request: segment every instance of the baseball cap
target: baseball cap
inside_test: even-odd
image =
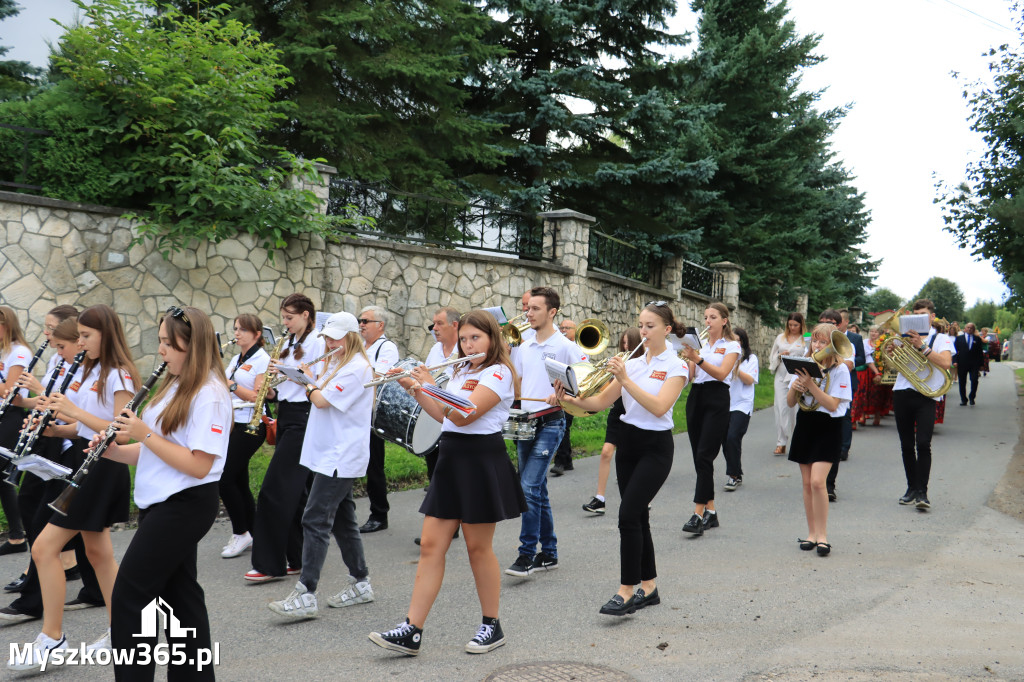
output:
[[[355,316],[347,312],[340,312],[332,315],[327,319],[320,333],[320,336],[326,336],[336,340],[343,338],[348,332],[359,332],[358,324]]]

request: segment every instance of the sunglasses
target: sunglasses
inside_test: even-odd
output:
[[[357,318],[357,323],[363,325],[380,322],[380,321],[361,318]]]
[[[645,307],[651,306],[660,307],[668,307],[667,301],[661,300],[663,301],[652,301],[645,304]]]
[[[191,323],[185,312],[181,307],[176,306],[172,306],[167,309],[165,314],[170,316],[173,318],[182,320],[187,325],[191,328]]]

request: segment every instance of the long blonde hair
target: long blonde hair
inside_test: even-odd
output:
[[[345,334],[342,338],[345,350],[328,358],[323,371],[318,379],[331,376],[351,361],[357,356],[361,355],[368,367],[371,364],[366,353],[362,337],[358,332],[350,331]]]
[[[830,345],[831,341],[831,336],[833,332],[838,330],[837,325],[830,323],[819,323],[812,329],[811,336],[811,340],[812,344],[808,344],[808,356],[813,354],[813,341],[815,337],[824,338]],[[825,367],[829,369],[836,364],[843,361],[838,355],[829,355],[826,359]]]

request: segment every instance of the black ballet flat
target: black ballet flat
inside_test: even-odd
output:
[[[801,539],[798,539],[799,547],[801,550],[808,551],[815,549],[817,543],[813,541]]]
[[[828,543],[817,543],[817,551],[818,555],[823,557],[828,555],[831,549],[831,545]]]

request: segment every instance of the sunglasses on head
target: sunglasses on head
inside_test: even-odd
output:
[[[662,300],[663,301],[653,301],[646,303],[645,307],[651,306],[660,307],[667,307],[668,305],[666,301]]]
[[[183,308],[176,306],[172,306],[167,309],[165,314],[182,321],[191,328],[191,323]]]

